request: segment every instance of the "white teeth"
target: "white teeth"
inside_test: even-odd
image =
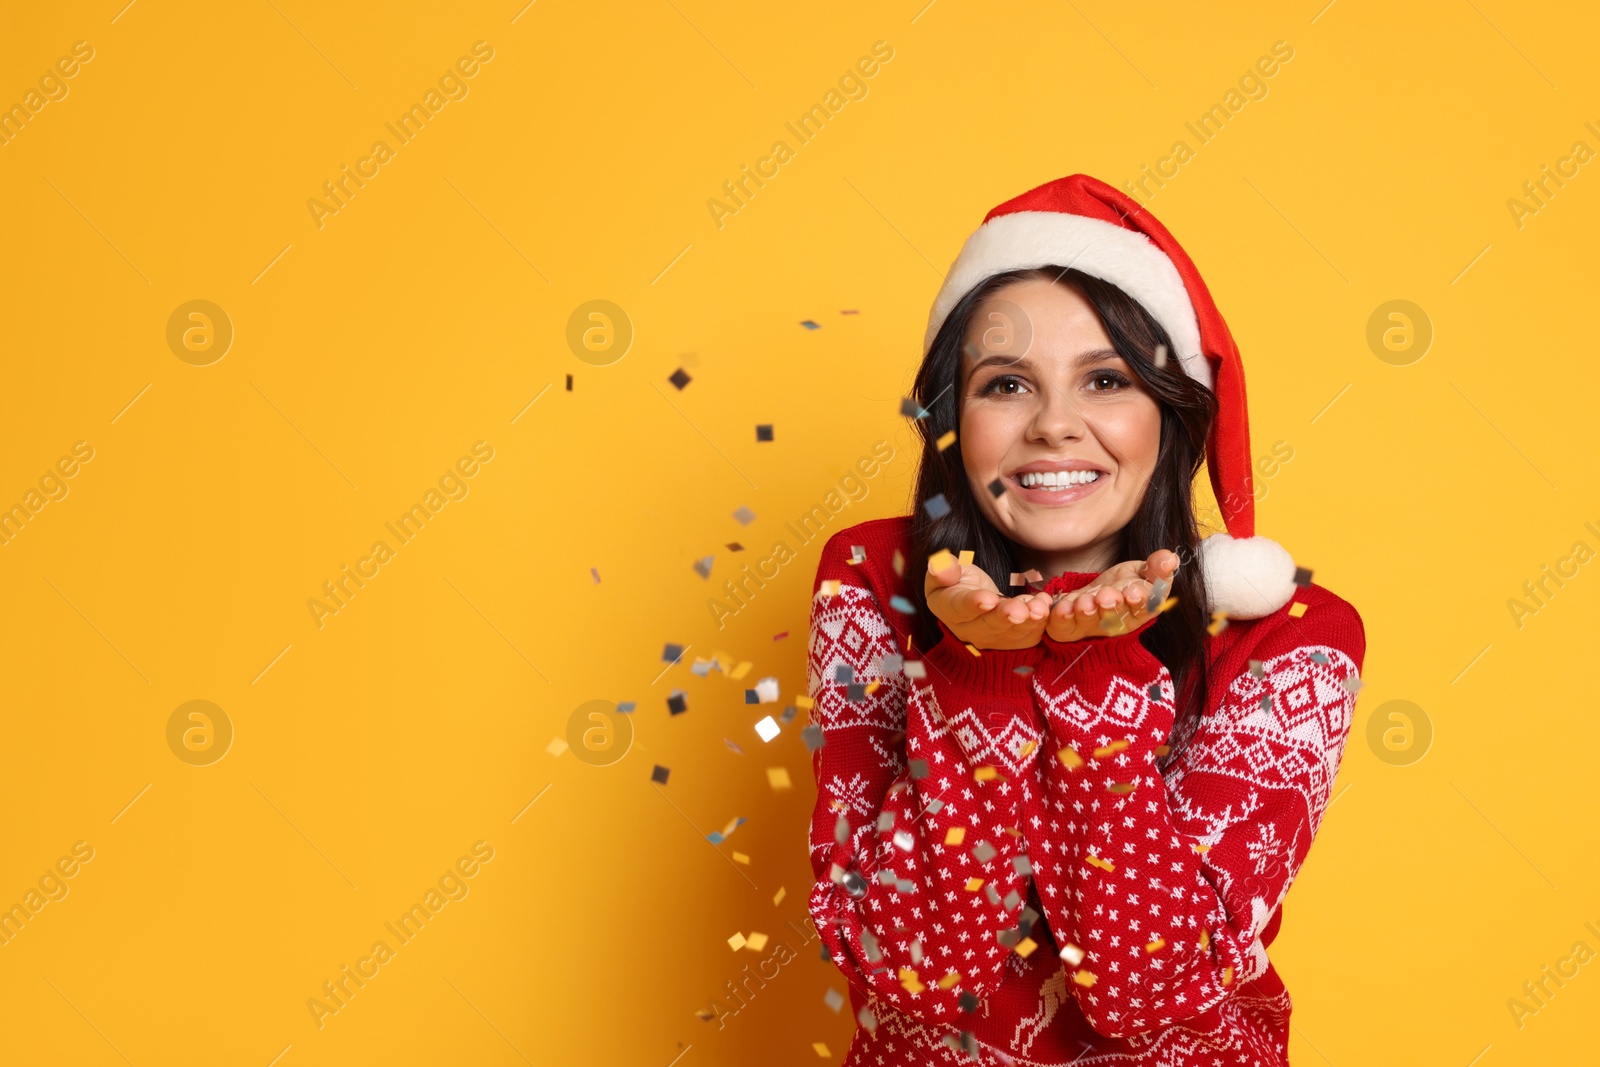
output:
[[[1058,471],[1056,472],[1031,472],[1021,475],[1019,480],[1024,487],[1057,490],[1094,481],[1100,476],[1098,471]]]

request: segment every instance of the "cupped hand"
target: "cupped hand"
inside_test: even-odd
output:
[[[1159,549],[1147,559],[1119,563],[1101,573],[1087,586],[1071,593],[1059,595],[1049,612],[1045,632],[1051,640],[1064,643],[1095,637],[1118,636],[1138,632],[1159,614],[1179,564],[1179,556],[1171,550]]]
[[[928,607],[958,639],[980,649],[1022,649],[1036,645],[1044,632],[1051,605],[1051,595],[1042,592],[1013,597],[1002,596],[986,571],[942,551],[930,558],[925,590]]]

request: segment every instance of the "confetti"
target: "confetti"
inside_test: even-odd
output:
[[[937,494],[924,502],[923,508],[930,519],[938,520],[949,514],[951,508],[943,494]]]
[[[937,449],[942,452],[956,442],[956,434],[954,430],[950,430],[939,437],[936,442]]]
[[[654,765],[651,776],[652,782],[663,785],[667,783],[670,772],[669,768],[659,765]]]
[[[1364,687],[1364,683],[1355,675],[1351,675],[1342,681],[1341,685],[1353,694],[1357,693]]]
[[[900,984],[908,991],[914,994],[922,991],[926,988],[920,981],[917,973],[914,969],[901,967],[899,971]]]
[[[1200,935],[1199,944],[1202,951],[1208,949],[1210,942],[1209,932],[1205,930],[1202,930]]]
[[[749,865],[750,861],[750,857],[744,853],[733,851],[731,855],[733,860],[738,863],[745,865]]]
[[[891,597],[890,603],[893,608],[903,614],[911,615],[916,613],[916,608],[908,599],[903,596],[896,594]]]
[[[901,551],[897,548],[893,554],[892,561],[892,567],[896,574],[903,577],[904,573],[904,557]]]
[[[854,315],[859,314],[858,309],[844,309],[840,311],[840,315]]]
[[[957,972],[951,971],[937,981],[937,984],[939,988],[948,990],[961,981],[961,975]]]
[[[729,738],[725,737],[724,740],[728,748],[738,754],[743,754],[743,749],[736,743]]]
[[[772,424],[759,424],[755,426],[756,432],[756,438],[758,442],[770,442],[774,440],[774,432]]]
[[[1069,746],[1063,748],[1057,753],[1057,757],[1064,767],[1070,770],[1075,770],[1084,766],[1085,762],[1074,749]]]
[[[821,1042],[814,1042],[812,1046],[814,1050],[820,1058],[831,1058],[831,1053],[827,1045]]]
[[[668,379],[679,391],[683,390],[692,379],[682,367],[676,369]]]
[[[749,525],[756,517],[755,513],[745,506],[742,506],[732,513],[734,518],[743,525]]]
[[[769,742],[779,734],[781,728],[772,716],[768,715],[755,724],[756,731],[764,742]]]
[[[1263,665],[1263,661],[1253,659],[1249,661],[1249,673],[1258,679],[1266,677]]]
[[[1096,976],[1092,973],[1085,970],[1076,970],[1073,975],[1073,979],[1075,983],[1086,988],[1092,987],[1096,980]]]
[[[712,566],[713,556],[708,555],[702,559],[696,561],[693,565],[695,571],[704,579],[709,579]]]
[[[635,710],[636,706],[635,702],[630,701],[617,704],[617,712],[626,714],[631,713]]]
[[[595,584],[600,584],[601,580],[597,568],[591,567],[591,573],[593,576]]]
[[[770,787],[775,791],[784,791],[792,788],[792,782],[789,772],[786,767],[771,767],[767,769],[767,775]]]
[[[975,780],[980,782],[987,781],[1000,777],[1000,773],[998,769],[992,766],[982,766],[975,769],[973,776]]]
[[[961,827],[951,827],[947,831],[944,841],[945,846],[958,846],[964,841],[965,828]]]
[[[824,998],[824,1002],[834,1013],[839,1013],[846,1000],[846,998],[835,989],[830,987],[825,994]]]
[[[820,593],[825,596],[838,596],[842,585],[841,580],[835,579],[826,579],[821,581],[819,588]]]
[[[947,549],[941,549],[929,557],[928,568],[931,573],[937,573],[958,565],[957,557]]]
[[[997,850],[986,841],[980,841],[972,848],[971,853],[978,863],[987,863],[997,855]]]
[[[969,565],[974,562],[975,554],[975,550],[963,550],[959,555],[959,559],[962,564]]]
[[[786,888],[781,886],[775,895],[773,901],[774,906],[778,906],[786,896]]]
[[[1314,662],[1325,665],[1329,662],[1329,658],[1325,654],[1318,652],[1310,652],[1310,659]]]
[[[1108,789],[1111,793],[1119,795],[1124,795],[1134,790],[1136,783],[1112,783],[1108,785]]]
[[[744,947],[746,940],[742,933],[737,932],[726,940],[733,951],[737,951]]]
[[[1221,611],[1214,611],[1212,614],[1212,620],[1206,628],[1208,633],[1212,636],[1216,636],[1224,630],[1228,624],[1226,613]]]
[[[744,550],[744,546],[738,542],[729,542],[724,546],[731,552],[739,552]]]
[[[563,739],[558,737],[553,739],[546,747],[547,752],[554,757],[560,757],[568,748],[568,743]]]
[[[684,646],[676,644],[668,643],[664,646],[662,658],[663,662],[676,663],[682,656],[685,650]]]
[[[920,661],[908,661],[904,664],[903,671],[907,678],[918,680],[924,680],[927,676],[925,665]]]
[[[999,477],[989,483],[987,487],[993,497],[999,498],[1005,492],[1006,488],[1004,481]]]
[[[1308,609],[1308,605],[1301,602],[1294,602],[1289,608],[1288,613],[1291,617],[1298,618],[1303,617]]]
[[[824,745],[824,736],[821,726],[812,724],[802,729],[801,736],[809,752],[814,752]]]
[[[572,374],[567,374],[565,377],[565,383],[566,391],[573,391],[574,382],[574,378]]]
[[[906,417],[916,419],[922,419],[928,416],[929,412],[921,407],[916,401],[910,398],[903,398],[900,407],[900,414]]]
[[[812,320],[802,320],[799,324],[809,330],[815,330],[820,329],[820,325]]]
[[[1164,948],[1166,943],[1163,938],[1158,937],[1144,946],[1147,953],[1154,953]]]
[[[790,632],[787,629],[774,635],[772,639],[774,641],[782,640],[788,637]]]
[[[1295,585],[1303,588],[1308,587],[1312,584],[1312,570],[1301,567],[1296,567],[1293,580]]]
[[[970,892],[975,892],[983,886],[985,880],[973,877],[968,879],[965,885],[965,889]]]
[[[1167,363],[1168,351],[1165,345],[1159,343],[1154,350],[1154,358],[1155,366],[1159,369],[1164,369]]]
[[[1120,739],[1107,745],[1095,748],[1092,755],[1096,758],[1103,758],[1109,756],[1126,749],[1129,745],[1129,741],[1125,739]]]
[[[1109,872],[1114,871],[1114,865],[1108,861],[1102,859],[1092,854],[1086,854],[1083,859],[1091,865]]]
[[[669,697],[668,702],[669,712],[673,715],[681,714],[687,711],[686,694],[681,690],[674,690]]]
[[[768,935],[756,932],[752,932],[746,940],[746,947],[754,951],[759,952],[764,949],[769,939]]]
[[[927,777],[930,772],[930,768],[927,760],[923,759],[912,759],[908,761],[908,767],[910,775],[913,780],[920,780]]]
[[[1074,968],[1081,964],[1085,956],[1084,949],[1069,941],[1063,944],[1059,952],[1060,958]]]
[[[1226,986],[1231,985],[1233,978],[1233,967],[1230,965],[1224,968],[1222,974],[1222,985]]]
[[[1026,958],[1039,946],[1031,937],[1023,937],[1017,944],[1014,949],[1017,955]]]
[[[739,680],[743,678],[753,666],[753,662],[747,661],[742,661],[738,666],[728,673],[730,680]]]
[[[743,817],[737,817],[726,825],[722,831],[714,831],[707,835],[707,839],[714,844],[719,844],[726,840],[735,830],[747,820]]]

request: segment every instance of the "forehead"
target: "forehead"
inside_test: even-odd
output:
[[[967,326],[963,347],[971,363],[994,351],[1020,356],[1070,358],[1090,349],[1114,347],[1096,308],[1077,288],[1044,277],[1009,284],[988,295],[978,306]]]

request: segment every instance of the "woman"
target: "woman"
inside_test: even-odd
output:
[[[1349,730],[1366,640],[1357,611],[1319,585],[1275,542],[1254,535],[1245,391],[1237,348],[1192,263],[1162,225],[1121,192],[1081,174],[1043,185],[994,209],[965,244],[933,306],[912,410],[925,444],[912,515],[863,523],[834,535],[822,552],[813,601],[808,665],[818,800],[811,833],[812,915],[831,958],[847,976],[859,1023],[847,1064],[1286,1065],[1290,999],[1265,952],[1278,931],[1281,905],[1320,824]],[[1200,539],[1190,489],[1204,459],[1228,532]]]

